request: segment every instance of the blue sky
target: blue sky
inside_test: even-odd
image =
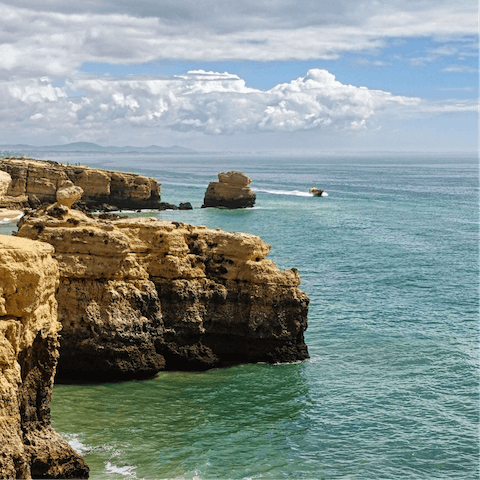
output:
[[[470,1],[388,0],[381,2],[303,0],[252,1],[210,0],[194,3],[188,0],[86,1],[74,6],[64,1],[0,0],[0,76],[1,110],[0,143],[27,143],[39,145],[89,140],[104,145],[181,145],[200,150],[263,151],[476,151],[478,147],[478,7]]]

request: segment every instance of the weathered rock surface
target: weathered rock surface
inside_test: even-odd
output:
[[[110,171],[95,169],[84,166],[63,165],[57,162],[25,159],[0,159],[0,170],[7,172],[12,177],[12,182],[7,192],[10,199],[22,199],[24,207],[31,206],[36,208],[39,203],[52,203],[57,200],[56,195],[57,191],[66,185],[74,185],[82,188],[84,192],[82,200],[88,208],[94,209],[103,204],[114,205],[121,209],[134,209],[157,208],[160,202],[160,185],[155,179],[135,174]]]
[[[0,222],[7,220],[14,220],[18,218],[22,215],[22,211],[18,209],[18,205],[14,201],[13,203],[6,197],[6,193],[12,181],[11,177],[7,172],[0,171]]]
[[[0,198],[5,196],[8,189],[12,181],[12,179],[10,175],[6,172],[2,171],[0,171]]]
[[[251,182],[251,179],[241,172],[233,171],[223,173],[221,171],[218,175],[219,182],[210,182],[207,189],[202,207],[224,207],[233,209],[240,208],[248,208],[253,207],[257,196],[251,190],[248,186]]]
[[[0,478],[88,478],[88,467],[63,438],[51,427],[49,406],[58,354],[58,342],[57,333],[61,326],[57,319],[57,303],[54,296],[59,280],[58,263],[52,259],[53,248],[47,244],[20,238],[1,235],[0,240]]]
[[[68,187],[64,187],[59,189],[56,193],[57,203],[63,205],[67,206],[69,208],[78,200],[82,197],[83,191],[82,187],[74,186],[70,186]]]
[[[254,235],[210,230],[205,227],[145,218],[108,220],[89,218],[78,211],[56,205],[22,218],[18,235],[47,242],[55,247],[55,257],[60,265],[60,284],[57,294],[59,317],[62,324],[61,352],[57,378],[68,381],[87,380],[111,380],[151,376],[163,368],[197,370],[247,362],[288,362],[309,358],[303,335],[307,326],[308,298],[298,287],[300,279],[296,269],[281,271],[266,257],[271,247]]]

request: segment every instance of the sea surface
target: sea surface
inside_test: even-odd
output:
[[[357,156],[177,155],[48,156],[60,162],[141,173],[158,179],[162,185],[162,200],[171,203],[192,202],[193,211],[149,212],[142,215],[256,234],[272,246],[269,257],[281,268],[298,268],[302,281],[301,288],[310,296],[309,325],[305,337],[311,358],[305,362],[282,365],[245,365],[199,373],[167,372],[151,380],[104,384],[54,386],[51,406],[53,425],[85,459],[91,468],[91,478],[220,479],[260,478],[271,479],[479,479],[479,184],[477,155],[405,155],[378,154]],[[215,181],[218,171],[239,170],[250,176],[257,196],[256,207],[246,210],[200,209],[208,182]],[[308,194],[309,187],[323,188],[329,196],[318,198]]]

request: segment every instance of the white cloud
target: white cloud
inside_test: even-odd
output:
[[[442,69],[443,72],[456,73],[477,73],[480,71],[467,65],[451,65]]]
[[[205,0],[199,3],[187,0],[141,1],[89,1],[72,4],[62,1],[37,2],[33,0],[4,1],[0,5],[0,75],[23,77],[47,75],[58,78],[68,76],[86,62],[95,62],[117,64],[137,64],[162,59],[191,60],[250,60],[265,61],[323,59],[334,58],[346,52],[371,51],[382,47],[388,39],[423,37],[459,38],[477,34],[477,18],[475,5],[468,1],[419,1],[401,2],[393,0],[380,3],[343,0],[338,2],[280,0],[276,2],[232,1]]]
[[[54,87],[48,79],[8,82],[0,83],[0,94],[3,98],[0,110],[0,129],[12,136],[17,132],[54,132],[57,137],[102,141],[106,134],[112,134],[121,139],[124,132],[136,129],[140,132],[153,129],[159,132],[198,132],[209,135],[250,134],[309,131],[347,135],[362,130],[372,130],[381,125],[383,116],[401,118],[422,117],[444,113],[461,113],[476,112],[476,102],[449,101],[438,103],[429,103],[417,98],[393,95],[388,92],[343,84],[326,70],[312,69],[304,76],[265,91],[249,88],[240,77],[226,73],[195,71],[169,78],[147,78],[125,79],[79,77],[68,81],[64,87]]]

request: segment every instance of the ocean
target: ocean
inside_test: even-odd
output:
[[[84,457],[91,469],[91,478],[212,479],[264,478],[269,479],[479,479],[479,188],[477,155],[401,154],[290,156],[289,155],[147,155],[49,156],[51,160],[133,172],[155,177],[162,183],[162,201],[172,203],[191,202],[194,210],[132,213],[258,235],[273,247],[269,256],[280,268],[297,268],[303,281],[300,287],[310,296],[309,323],[305,336],[311,358],[301,363],[277,365],[255,364],[201,372],[165,372],[150,380],[88,385],[55,385],[51,402],[52,424]],[[257,199],[255,208],[246,210],[200,209],[208,182],[215,181],[218,171],[239,170],[250,176]],[[324,189],[329,196],[317,198],[307,194],[310,187]],[[11,225],[2,225],[2,231],[11,230]]]

